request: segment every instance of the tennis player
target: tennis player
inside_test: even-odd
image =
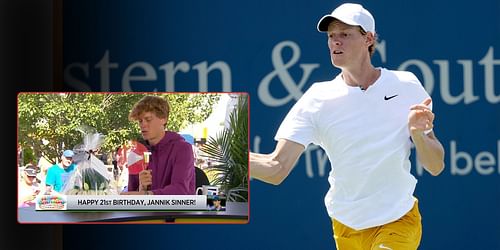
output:
[[[333,225],[333,233],[337,249],[417,249],[421,241],[422,227],[417,198],[413,195],[417,181],[410,172],[411,164],[409,160],[411,145],[415,146],[418,159],[429,173],[436,176],[444,169],[444,149],[432,131],[434,116],[430,97],[414,74],[404,71],[395,71],[372,66],[371,57],[375,51],[376,41],[375,21],[371,13],[359,4],[346,3],[341,5],[319,20],[317,30],[328,34],[328,45],[332,64],[342,71],[333,80],[314,83],[293,106],[281,124],[275,137],[277,144],[274,152],[267,154],[250,153],[251,176],[268,183],[278,185],[287,177],[303,151],[311,143],[321,146],[328,156],[332,166],[328,179],[330,188],[325,197],[325,205]]]

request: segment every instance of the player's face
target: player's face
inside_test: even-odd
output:
[[[363,60],[369,59],[368,47],[371,43],[367,37],[368,33],[365,35],[361,34],[359,27],[346,24],[335,19],[328,27],[328,43],[332,64],[339,68],[349,68],[354,67],[363,63]]]
[[[159,142],[162,138],[164,134],[164,129],[165,129],[164,125],[167,119],[157,117],[154,113],[150,112],[143,112],[138,118],[138,122],[143,138],[153,145]]]

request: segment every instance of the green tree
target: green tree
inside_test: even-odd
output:
[[[223,130],[216,134],[216,137],[209,137],[206,145],[201,150],[214,164],[208,167],[208,172],[213,171],[217,177],[210,184],[217,185],[221,185],[222,190],[227,194],[229,200],[244,201],[248,201],[248,99],[247,95],[240,95],[236,106],[229,115],[229,124]],[[232,197],[228,194],[232,192]]]
[[[170,93],[31,93],[19,93],[18,98],[18,143],[23,149],[32,148],[36,156],[43,156],[53,163],[63,150],[82,143],[83,134],[77,129],[81,126],[88,126],[105,135],[105,141],[101,148],[101,152],[111,152],[128,140],[140,138],[140,131],[137,124],[128,120],[128,114],[134,104],[145,95],[157,95],[168,99],[171,105],[171,110],[167,129],[176,132],[190,124],[204,121],[211,113],[213,105],[219,100],[219,94]]]

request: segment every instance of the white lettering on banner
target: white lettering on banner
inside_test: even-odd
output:
[[[95,65],[95,69],[100,68],[101,82],[101,91],[109,91],[110,87],[110,69],[115,69],[119,67],[118,63],[110,63],[109,58],[109,52],[107,49],[102,59]],[[155,74],[155,79],[156,77],[156,72]]]
[[[299,62],[301,50],[297,43],[287,40],[275,45],[270,56],[275,70],[263,77],[258,86],[258,95],[261,102],[270,107],[276,107],[284,105],[293,100],[298,100],[301,96],[312,72],[320,65],[316,63],[299,65],[303,73],[298,83],[292,78],[288,70]],[[440,94],[442,99],[446,104],[453,105],[462,103],[466,105],[479,101],[481,97],[474,94],[474,61],[462,59],[456,61],[463,69],[462,79],[450,80],[450,75],[457,75],[454,71],[450,72],[450,60],[433,60],[432,63],[436,64],[439,69],[438,74]],[[197,70],[198,91],[208,92],[208,76],[215,71],[219,71],[221,76],[220,82],[222,91],[227,92],[232,91],[232,77],[230,65],[223,61],[217,61],[211,64],[205,61],[192,65],[184,61],[178,63],[168,62],[157,68],[164,71],[164,81],[165,91],[171,92],[175,91],[176,75],[180,73],[188,74],[193,70]],[[110,50],[105,50],[103,57],[93,66],[98,72],[90,71],[89,62],[76,62],[68,64],[64,70],[64,79],[66,84],[78,91],[93,91],[87,81],[93,74],[98,74],[100,82],[100,91],[110,91],[110,83],[116,81],[111,78],[111,70],[119,70],[119,63],[110,61]],[[153,82],[158,80],[158,74],[150,63],[142,61],[136,61],[126,67],[121,77],[121,91],[133,91],[131,82]],[[490,46],[485,55],[477,64],[484,66],[484,94],[486,101],[492,104],[500,103],[500,95],[495,92],[495,66],[500,65],[500,60],[494,58],[494,47]],[[422,83],[426,90],[432,95],[435,83],[435,76],[430,66],[425,61],[417,59],[409,59],[399,64],[398,70],[406,70],[410,67],[417,67],[422,74]],[[286,97],[277,98],[272,94],[270,88],[276,76],[288,93]],[[376,51],[380,56],[383,63],[387,63],[387,42],[383,40],[376,46]],[[462,82],[462,92],[457,95],[452,95],[451,86],[460,86],[455,82]],[[292,49],[291,57],[286,64],[283,60],[282,53],[284,49]],[[143,73],[137,75],[132,73],[141,69]],[[164,89],[153,89],[158,92]]]
[[[143,62],[136,62],[127,67],[123,75],[122,82],[122,89],[126,89],[131,90],[131,87],[130,82],[133,81],[156,81],[157,77],[157,75],[154,69],[149,63]],[[144,75],[131,75],[132,71],[136,70],[134,69],[141,69],[144,73]],[[158,89],[154,89],[155,92]]]
[[[439,66],[440,72],[440,92],[443,99],[446,103],[452,105],[457,104],[462,101],[466,104],[469,104],[479,99],[479,96],[474,96],[473,91],[473,77],[472,72],[473,72],[471,60],[457,60],[458,63],[462,64],[463,68],[464,92],[458,96],[455,97],[451,95],[450,91],[449,70],[449,62],[445,60],[434,60],[433,62]]]
[[[254,137],[253,149],[252,152],[259,153],[260,151],[260,149],[261,137],[257,135],[257,136]]]
[[[453,175],[458,175],[462,176],[471,174],[475,169],[478,174],[483,175],[490,175],[495,174],[495,166],[497,169],[496,173],[500,175],[500,140],[497,141],[497,155],[496,159],[493,153],[486,151],[481,151],[474,157],[470,154],[466,152],[458,150],[457,142],[455,140],[451,140],[449,150],[445,150],[446,154],[444,155],[449,155],[449,160],[450,166],[445,166],[445,170],[449,168],[450,174]],[[416,163],[416,172],[417,176],[422,176],[425,170],[422,164],[417,160]],[[416,156],[415,159],[419,159]]]
[[[433,60],[432,62],[438,65],[439,69],[440,92],[442,100],[449,105],[455,105],[461,102],[464,104],[470,104],[480,100],[479,96],[474,95],[473,88],[473,75],[474,69],[472,60],[463,60],[457,60],[458,64],[462,65],[463,70],[462,81],[455,80],[455,82],[462,82],[463,86],[463,92],[457,96],[452,96],[450,88],[450,76],[451,74],[449,68],[449,60]],[[494,104],[500,103],[500,95],[495,95],[494,80],[494,65],[500,65],[500,60],[494,59],[494,48],[490,46],[485,56],[480,60],[478,64],[484,66],[484,89],[487,102]],[[417,59],[410,59],[401,63],[397,70],[407,70],[411,65],[416,67],[422,72],[422,83],[428,93],[432,95],[434,88],[434,75],[430,66],[424,61]],[[383,63],[386,63],[387,53],[385,40],[380,42],[381,48],[377,47],[376,52],[378,52],[381,57]],[[453,84],[455,87],[457,84]]]
[[[496,161],[493,153],[487,151],[483,151],[478,153],[474,159],[468,152],[457,151],[457,142],[452,140],[450,143],[450,159],[451,175],[467,175],[471,173],[474,169],[481,175],[490,175],[495,173],[495,166],[497,169],[497,174],[500,174],[500,140],[497,141],[497,152]],[[458,163],[460,159],[465,161],[465,165],[461,166],[460,167]]]
[[[65,83],[75,90],[80,91],[87,92],[91,92],[92,90],[89,85],[85,82],[77,78],[72,74],[73,70],[77,69],[82,72],[84,77],[88,78],[89,76],[89,64],[87,63],[70,63],[64,70],[64,75]]]
[[[173,92],[175,88],[175,76],[178,71],[181,71],[185,73],[189,71],[190,67],[190,65],[186,62],[182,61],[176,65],[172,62],[167,63],[159,67],[160,69],[165,71],[165,90],[168,92]]]
[[[479,64],[484,66],[485,70],[485,89],[486,99],[491,103],[496,103],[500,102],[500,96],[495,96],[494,83],[494,66],[496,65],[500,65],[500,60],[495,60],[494,57],[494,51],[493,47],[490,47],[487,53],[483,59],[479,62]]]
[[[327,154],[319,146],[315,145],[309,145],[305,151],[306,170],[306,174],[309,178],[313,178],[314,176],[313,166],[312,162],[311,157],[312,152],[315,151],[316,158],[318,169],[318,176],[321,177],[325,176],[325,169],[329,162],[329,160]]]
[[[208,91],[208,75],[218,69],[221,75],[222,92],[232,92],[232,86],[231,71],[228,64],[223,61],[217,61],[209,65],[206,60],[192,66],[192,69],[198,71],[198,91],[204,92]],[[157,73],[154,67],[150,63],[143,61],[136,61],[127,66],[121,77],[121,91],[128,92],[133,91],[131,83],[135,81],[140,82],[154,82],[158,80]],[[84,91],[89,92],[93,90],[86,81],[92,74],[89,69],[89,63],[74,62],[65,67],[64,72],[64,80],[67,85],[78,91]],[[189,73],[191,67],[188,62],[183,61],[177,64],[173,62],[169,62],[159,66],[159,70],[164,70],[165,82],[164,81],[165,90],[154,89],[154,91],[166,91],[171,92],[175,91],[175,77],[178,72]],[[119,69],[119,64],[115,62],[110,62],[110,53],[107,49],[99,62],[95,64],[94,68],[97,69],[100,76],[100,91],[110,91],[111,73],[111,69]],[[132,74],[138,70],[142,71],[142,74]],[[83,77],[78,79],[77,75]]]
[[[312,166],[313,166],[311,158],[311,151],[320,149],[320,147],[316,145],[311,145],[309,146],[308,146],[304,153],[305,153],[305,163],[306,173],[307,177],[312,178],[314,177],[314,174]],[[318,172],[319,170],[319,165],[320,167],[319,160],[317,160],[318,164]],[[322,177],[321,174],[320,177]]]
[[[449,155],[449,167],[445,166],[445,170],[449,169],[451,175],[457,175],[462,176],[471,174],[474,170],[481,175],[489,175],[496,174],[500,175],[500,140],[497,141],[496,159],[494,153],[486,151],[481,151],[474,157],[468,153],[463,151],[458,151],[457,147],[457,143],[455,140],[451,140],[449,145],[450,153],[445,152],[445,156]],[[318,177],[322,177],[325,176],[325,169],[329,161],[328,157],[322,148],[316,145],[310,145],[304,152],[305,157],[304,162],[307,177],[314,178],[314,168],[317,167],[318,173]],[[425,171],[423,165],[417,160],[416,160],[415,169],[417,176],[422,176]],[[315,165],[312,156],[314,150],[316,153],[316,163]],[[459,164],[459,162],[463,162],[466,164]],[[416,155],[414,159],[418,159]]]
[[[222,92],[231,92],[232,87],[231,78],[231,72],[228,64],[222,61],[218,61],[214,63],[207,67],[207,63],[206,61],[193,66],[193,70],[194,69],[198,70],[199,92],[208,92],[208,75],[212,70],[217,69],[221,72],[222,78]]]
[[[320,64],[299,64],[304,73],[299,83],[297,85],[289,74],[288,69],[297,62],[300,57],[300,47],[295,43],[291,41],[282,41],[273,48],[272,55],[272,60],[275,70],[264,77],[261,81],[258,87],[258,95],[261,102],[271,107],[275,107],[284,105],[293,99],[298,100],[303,93],[303,88],[311,73]],[[474,95],[473,86],[473,60],[457,60],[457,63],[461,65],[463,70],[463,92],[457,96],[453,96],[451,92],[449,60],[433,60],[434,64],[438,65],[439,69],[440,92],[442,100],[449,105],[453,105],[461,103],[470,104],[479,100],[480,96]],[[500,60],[494,60],[494,47],[490,47],[486,55],[479,63],[484,66],[485,82],[485,95],[488,102],[494,104],[500,102],[500,96],[495,96],[494,81],[494,65],[500,65]],[[410,59],[401,63],[397,70],[406,70],[412,66],[418,67],[422,74],[422,83],[428,93],[432,95],[435,83],[435,78],[432,69],[425,61],[417,59]],[[288,92],[288,95],[280,99],[273,97],[269,90],[271,82],[277,75],[285,88]],[[387,61],[387,52],[386,41],[381,41],[375,49],[379,54],[383,63]],[[286,47],[292,48],[292,58],[285,64],[283,63],[281,51]]]
[[[319,64],[300,64],[300,66],[304,72],[301,79],[297,85],[287,70],[294,65],[299,60],[301,52],[299,47],[295,42],[289,41],[284,41],[277,44],[273,49],[271,58],[275,70],[264,77],[261,81],[258,87],[258,95],[261,101],[268,106],[273,107],[281,106],[287,103],[293,99],[298,100],[303,94],[302,90],[310,75],[314,69],[319,67]],[[271,93],[269,88],[272,81],[277,75],[280,80],[282,85],[285,87],[289,94],[285,97],[279,99],[274,97]],[[292,58],[286,63],[283,62],[282,54],[282,50],[287,47],[292,49]]]

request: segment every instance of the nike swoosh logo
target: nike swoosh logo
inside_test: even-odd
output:
[[[386,101],[391,99],[399,95],[396,95],[398,94],[392,96],[388,96],[390,97],[384,96],[384,100],[386,100]]]
[[[380,244],[378,247],[381,249],[387,249],[392,250],[392,248],[390,248],[384,245],[385,244]]]

